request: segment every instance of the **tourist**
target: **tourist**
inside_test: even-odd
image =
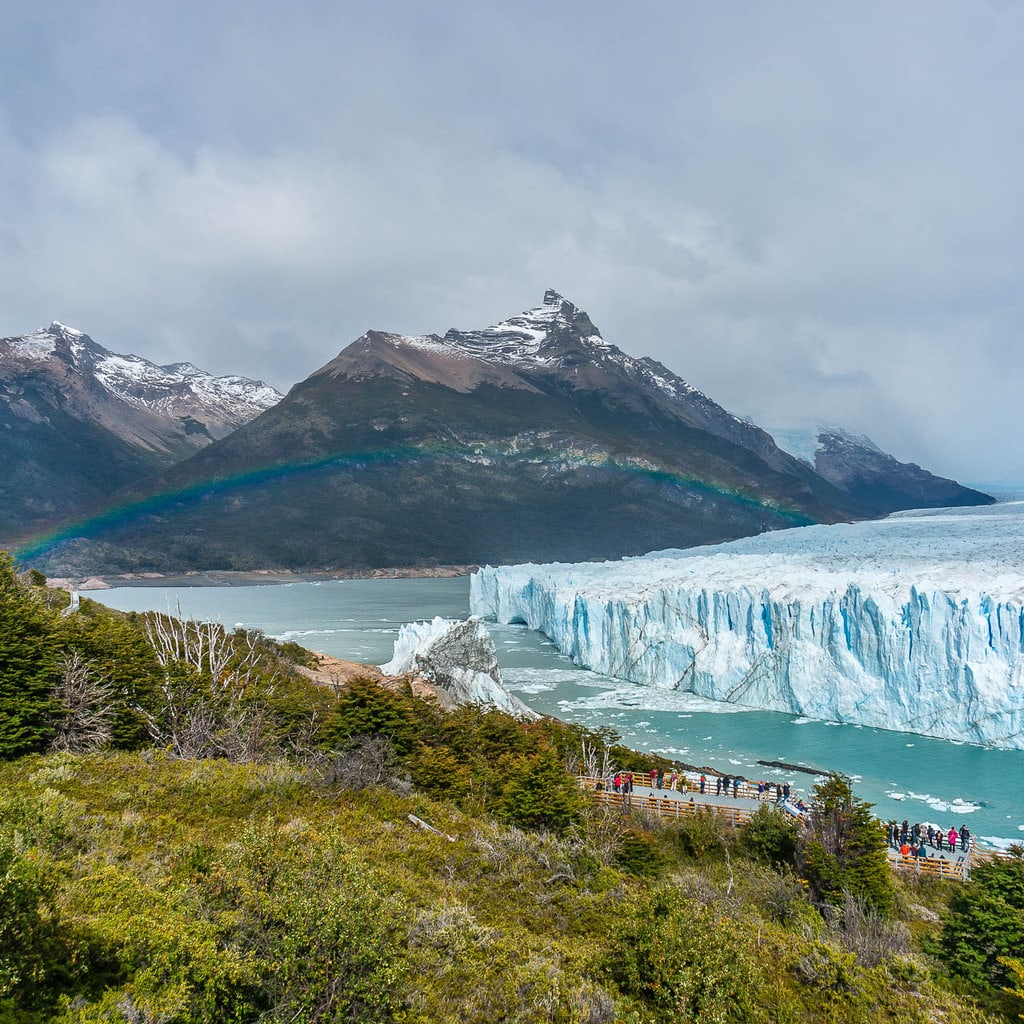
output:
[[[678,777],[676,772],[674,768],[670,774],[669,780],[670,784],[669,788],[673,791],[676,791],[678,778]]]
[[[652,768],[650,771],[650,787],[653,791],[658,773],[656,769]]]
[[[901,837],[901,844],[899,850],[901,856],[905,857],[909,856],[910,848],[905,837]]]
[[[763,800],[765,789],[765,784],[763,780],[759,780],[758,785],[758,801]]]
[[[720,796],[722,787],[722,776],[716,776],[716,795]]]
[[[951,826],[948,836],[949,846],[951,853],[955,853],[958,840],[959,837],[955,827]]]
[[[936,829],[936,847],[939,852],[943,851],[944,835],[941,829]]]
[[[622,777],[620,772],[617,772],[614,777],[613,782],[614,790],[617,794],[621,792],[621,787]]]
[[[657,771],[657,787],[660,791],[663,787],[664,775],[664,768],[659,767]]]
[[[965,825],[961,825],[959,836],[962,851],[966,853],[970,851],[970,829]]]
[[[740,782],[740,777],[736,776],[733,780],[733,794],[734,798],[738,797],[738,793]]]
[[[699,784],[700,793],[703,794],[705,793],[706,783],[706,775],[702,773],[700,777]]]
[[[783,785],[783,793],[784,799],[787,803],[789,801],[791,790],[790,785],[788,782]]]

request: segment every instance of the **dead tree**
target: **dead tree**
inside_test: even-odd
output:
[[[270,717],[265,701],[254,698],[261,655],[256,637],[246,633],[228,634],[220,624],[156,615],[146,620],[146,635],[164,672],[159,688],[160,698],[156,711],[139,708],[153,742],[171,748],[177,756],[188,759],[215,756],[241,762],[264,760],[270,749]],[[263,691],[267,693],[273,680],[264,682]]]
[[[111,740],[116,691],[109,679],[96,673],[92,663],[83,658],[78,651],[73,650],[63,656],[58,677],[53,688],[52,695],[58,710],[55,716],[56,733],[51,743],[51,750],[75,753],[83,753],[101,748]]]

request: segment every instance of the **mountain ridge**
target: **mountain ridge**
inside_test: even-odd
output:
[[[138,356],[113,354],[83,332],[54,320],[50,325],[20,336],[0,338],[0,456],[7,470],[0,484],[0,538],[100,506],[110,494],[188,455],[246,422],[280,399],[279,393],[261,382],[239,377],[218,377],[183,362],[162,367]]]
[[[191,569],[359,569],[540,559],[582,560],[636,554],[659,547],[705,543],[800,523],[837,521],[861,513],[861,506],[777,446],[768,434],[725,410],[653,359],[636,359],[603,338],[587,314],[551,289],[541,305],[481,330],[412,337],[370,330],[289,391],[283,400],[238,429],[118,496],[139,511],[71,534],[49,555],[48,568],[60,574]]]

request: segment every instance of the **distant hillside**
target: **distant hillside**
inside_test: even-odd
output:
[[[113,354],[77,330],[55,322],[27,335],[0,339],[0,465],[0,540],[10,540],[60,518],[85,514],[107,500],[112,493],[182,459],[235,429],[278,401],[281,396],[265,384],[239,377],[215,377],[188,363],[158,366],[138,356]]]
[[[835,426],[821,426],[812,430],[772,431],[780,446],[813,465],[818,474],[862,505],[869,514],[879,515],[907,509],[983,505],[995,503],[992,496],[964,486],[953,480],[936,476],[914,463],[903,463],[881,449],[867,437]]]
[[[332,568],[601,558],[726,539],[807,522],[832,522],[861,513],[858,503],[779,448],[767,433],[729,413],[654,360],[633,358],[603,339],[587,315],[555,292],[547,292],[541,306],[480,331],[413,337],[369,331],[254,421],[131,492],[141,513],[78,532],[49,555],[46,565],[60,572],[273,567]]]

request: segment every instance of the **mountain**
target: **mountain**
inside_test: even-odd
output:
[[[279,393],[265,384],[239,377],[215,377],[187,363],[158,366],[138,356],[113,354],[79,331],[56,322],[24,336],[0,339],[0,459],[6,469],[0,482],[0,538],[17,536],[59,517],[91,511],[113,492],[182,459],[248,421],[281,399]]]
[[[412,337],[370,330],[255,420],[121,497],[128,507],[116,521],[83,525],[47,556],[52,572],[280,567],[329,569],[614,557],[665,547],[717,541],[802,523],[832,522],[861,513],[858,503],[776,446],[769,434],[732,415],[656,361],[632,357],[603,339],[587,314],[551,290],[539,306],[483,330]]]
[[[863,505],[870,514],[879,515],[909,509],[993,504],[995,499],[989,495],[963,486],[953,480],[936,476],[913,463],[903,463],[881,449],[866,436],[834,426],[820,426],[810,430],[781,430],[772,432],[779,445],[794,455],[812,464],[819,475]]]

